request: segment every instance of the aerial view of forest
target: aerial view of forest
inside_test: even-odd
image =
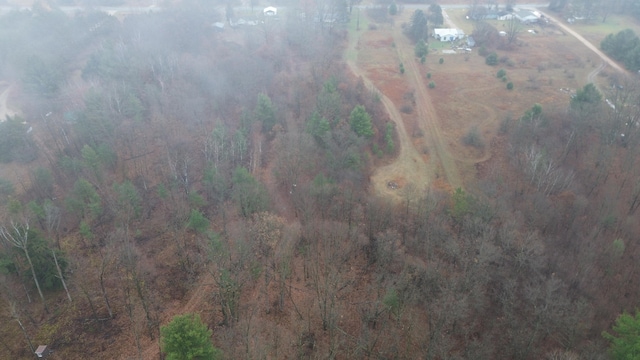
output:
[[[640,0],[189,0],[0,0],[0,359],[522,359],[573,360],[640,359]]]

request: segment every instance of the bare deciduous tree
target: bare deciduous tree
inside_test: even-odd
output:
[[[507,33],[506,39],[507,37],[507,45],[510,46],[514,45],[522,28],[520,21],[514,16],[507,21],[506,33]]]
[[[23,251],[31,269],[32,276],[43,304],[46,312],[49,312],[48,308],[37,277],[35,271],[29,252],[28,246],[29,236],[29,220],[25,219],[23,225],[18,225],[12,219],[11,224],[12,229],[8,229],[4,226],[0,226],[0,236],[4,241],[17,248]]]

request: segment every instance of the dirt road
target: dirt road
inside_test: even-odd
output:
[[[564,31],[575,37],[578,40],[595,53],[607,64],[616,70],[622,73],[626,73],[626,70],[610,58],[604,53],[579,34],[566,25],[560,21],[544,12],[537,10],[546,17],[552,21]]]
[[[433,104],[427,90],[426,84],[423,78],[413,55],[413,46],[401,30],[394,31],[394,40],[397,45],[399,55],[406,68],[406,75],[408,75],[408,80],[416,91],[416,107],[419,117],[419,126],[423,131],[426,138],[428,147],[437,160],[438,159],[447,181],[452,188],[462,187],[463,183],[456,162],[449,149],[439,125],[440,120]]]
[[[451,28],[458,28],[458,27],[450,18],[447,13],[445,9],[442,9],[442,13],[445,23]]]
[[[593,83],[600,92],[602,92],[602,91],[595,80],[595,77],[605,68],[607,63],[604,60],[600,65],[588,74],[587,79],[587,83]]]
[[[362,78],[365,84],[369,89],[377,91],[380,95],[381,100],[391,120],[394,122],[399,142],[399,153],[392,163],[376,169],[370,180],[372,184],[373,190],[376,194],[382,194],[399,200],[402,194],[396,190],[390,189],[388,185],[391,180],[395,182],[399,179],[404,179],[408,184],[412,184],[416,190],[425,190],[430,184],[433,175],[433,171],[432,167],[425,163],[422,157],[412,144],[401,115],[396,107],[388,97],[379,91],[371,81],[358,66],[349,60],[348,64],[353,73],[357,76]]]
[[[413,188],[418,191],[422,191],[428,188],[433,181],[441,176],[454,188],[463,186],[463,182],[454,158],[449,150],[439,125],[439,119],[427,90],[426,85],[413,56],[413,46],[403,33],[401,27],[395,27],[392,33],[399,61],[405,64],[405,75],[407,83],[415,90],[415,109],[418,115],[417,126],[422,131],[429,153],[427,158],[414,146],[411,135],[406,129],[402,116],[393,102],[381,91],[376,87],[363,69],[359,68],[357,60],[352,60],[347,62],[350,68],[355,75],[362,78],[367,87],[378,92],[391,120],[395,123],[400,147],[398,157],[390,164],[377,168],[371,177],[372,189],[375,193],[399,200],[406,194],[401,190],[391,190],[388,185],[391,181],[401,181],[407,189]],[[358,35],[350,41],[350,53],[358,52],[355,48],[358,42]]]

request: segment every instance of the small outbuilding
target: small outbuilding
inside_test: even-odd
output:
[[[272,6],[271,6],[264,8],[263,12],[264,16],[276,16],[277,14],[277,8]]]
[[[225,24],[222,22],[216,22],[212,24],[212,27],[217,31],[224,31]]]
[[[47,358],[51,353],[52,352],[50,348],[46,345],[41,345],[36,349],[35,353],[38,358]]]
[[[474,38],[472,36],[468,36],[466,40],[467,44],[467,48],[468,47],[470,48],[475,47],[476,44]]]

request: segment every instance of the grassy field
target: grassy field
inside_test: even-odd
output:
[[[465,9],[447,9],[446,12],[452,22],[459,28],[464,31],[465,34],[471,34],[473,31],[473,22],[466,19],[466,16],[469,10]]]
[[[592,22],[578,22],[569,26],[578,32],[595,45],[598,45],[609,34],[615,33],[628,28],[632,29],[636,34],[640,34],[640,23],[631,17],[617,14],[610,14],[604,23],[599,18]],[[467,34],[473,33],[474,22],[466,19],[468,9],[447,9],[446,11],[451,21],[455,24]],[[500,31],[506,27],[506,21],[492,20],[486,21]],[[524,33],[530,27],[523,27]],[[532,28],[537,28],[537,26],[529,26]],[[559,21],[562,18],[557,17]]]
[[[608,16],[604,24],[600,18],[593,22],[578,22],[572,25],[571,28],[578,32],[595,45],[599,46],[600,42],[609,34],[614,34],[622,30],[630,28],[637,34],[640,34],[640,23],[631,17],[622,15],[613,14]]]
[[[358,52],[356,48],[358,43],[356,39],[360,37],[369,27],[369,18],[362,11],[361,13],[358,8],[355,13],[350,16],[350,21],[348,28],[349,36],[349,44],[356,44],[356,46],[349,46],[345,53],[345,59],[348,61],[357,61]]]

